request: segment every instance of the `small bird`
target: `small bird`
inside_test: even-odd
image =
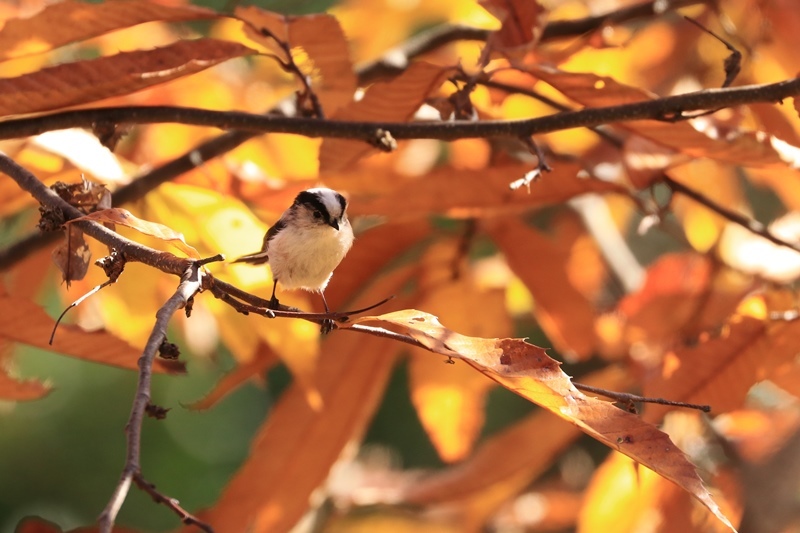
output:
[[[267,232],[260,252],[244,256],[232,261],[254,264],[268,263],[272,271],[274,282],[270,303],[273,308],[280,304],[275,294],[278,281],[284,289],[301,289],[320,293],[327,313],[329,310],[324,291],[335,269],[352,246],[354,235],[346,213],[347,201],[339,192],[328,188],[312,188],[299,193],[293,203]]]

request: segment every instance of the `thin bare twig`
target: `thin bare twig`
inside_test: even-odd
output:
[[[649,403],[679,407],[699,410],[707,413],[711,411],[710,405],[702,405],[669,400],[660,398],[645,397],[627,393],[612,391],[576,382],[572,382],[574,386],[581,391],[601,395],[623,403],[629,404],[634,402]]]
[[[214,533],[213,528],[208,524],[202,521],[181,507],[179,501],[165,495],[156,489],[155,485],[147,481],[139,472],[133,475],[133,482],[142,490],[150,495],[154,501],[167,507],[180,517],[181,521],[186,525],[195,525],[200,529],[207,533]]]
[[[49,340],[49,344],[52,345],[58,327],[60,323],[69,310],[81,304],[84,300],[98,292],[102,289],[116,281],[115,280],[110,279],[96,286],[92,289],[67,306],[59,316],[54,325]]]
[[[726,219],[775,244],[784,247],[800,252],[800,246],[784,240],[772,234],[766,226],[760,222],[740,214],[717,203],[709,198],[664,174],[663,181],[670,189],[674,193],[676,192],[688,197],[722,216]]]
[[[191,262],[183,276],[177,290],[156,314],[156,321],[138,363],[139,371],[136,393],[128,422],[125,429],[127,437],[127,450],[125,462],[120,479],[108,503],[98,519],[98,526],[101,533],[111,533],[117,515],[126,498],[132,481],[141,471],[140,461],[141,451],[141,431],[146,409],[150,401],[151,378],[153,361],[166,335],[167,324],[175,312],[186,306],[189,301],[202,287],[203,268],[195,262]]]

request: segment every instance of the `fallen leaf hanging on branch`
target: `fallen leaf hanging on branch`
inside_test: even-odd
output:
[[[69,222],[74,222],[78,220],[91,220],[102,223],[119,224],[136,230],[144,234],[157,238],[166,242],[177,248],[192,258],[200,259],[200,254],[196,249],[186,243],[183,235],[168,227],[161,224],[140,219],[125,209],[121,208],[113,208],[100,211],[75,219]]]
[[[433,352],[464,361],[482,373],[512,391],[576,425],[587,434],[610,447],[621,452],[673,482],[694,496],[727,526],[734,530],[730,522],[722,513],[701,480],[694,466],[665,433],[631,413],[617,408],[613,404],[586,396],[574,387],[569,377],[560,368],[560,363],[547,355],[544,349],[530,344],[521,339],[488,339],[465,336],[445,328],[434,315],[410,309],[378,316],[364,317],[354,320],[352,324],[367,324],[395,330],[399,329]]]

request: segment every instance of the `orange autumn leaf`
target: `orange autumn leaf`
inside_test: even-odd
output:
[[[194,6],[167,5],[141,0],[117,0],[113,2],[92,3],[66,0],[61,2],[48,5],[33,16],[7,20],[0,31],[0,60],[9,59],[39,53],[77,41],[83,40],[116,30],[151,21],[167,21],[172,22],[216,18],[221,16],[214,11]]]
[[[275,40],[261,32],[261,28],[265,28],[273,35],[293,48],[300,47],[311,61],[311,66],[301,62],[300,67],[304,72],[312,77],[312,88],[320,100],[324,113],[328,116],[335,114],[340,108],[352,102],[356,86],[356,78],[349,55],[348,43],[337,19],[330,15],[322,14],[289,17],[260,9],[256,6],[238,7],[235,11],[235,16],[246,23],[245,30],[248,37],[283,57],[283,49],[275,44]],[[320,78],[318,83],[313,82],[314,77]]]
[[[432,171],[422,180],[385,172],[376,175],[374,169],[358,169],[345,175],[334,175],[326,180],[331,186],[340,186],[350,191],[351,205],[350,211],[355,215],[383,215],[398,221],[433,215],[443,215],[455,218],[467,218],[516,213],[532,208],[564,202],[575,196],[590,192],[603,193],[620,192],[620,187],[609,182],[581,177],[579,165],[560,163],[532,186],[529,192],[524,189],[512,190],[509,185],[531,170],[531,166],[522,164],[497,166],[476,170],[443,167]],[[366,173],[370,175],[363,188],[352,183]]]
[[[709,404],[715,414],[727,412],[742,406],[748,391],[756,382],[769,378],[772,372],[782,364],[792,361],[796,353],[796,339],[800,331],[800,324],[796,321],[781,321],[766,323],[748,316],[734,316],[719,334],[694,346],[678,347],[667,353],[662,364],[644,380],[643,391],[645,395],[695,403]],[[657,422],[669,409],[665,406],[651,405],[644,411],[644,419]]]
[[[770,144],[769,139],[752,132],[742,132],[729,138],[717,138],[699,131],[686,121],[674,122],[650,120],[642,120],[615,124],[658,144],[693,157],[707,157],[721,162],[749,166],[782,166],[782,160]],[[588,73],[572,73],[545,67],[536,67],[529,72],[557,89],[569,98],[587,107],[604,107],[651,100],[656,97],[650,92],[620,83],[609,77]]]
[[[412,64],[392,81],[375,83],[366,90],[363,98],[344,107],[331,117],[336,120],[366,122],[401,122],[409,120],[432,92],[439,88],[450,73],[450,69],[424,62],[417,62]],[[341,139],[325,138],[322,143],[319,154],[320,164],[320,173],[342,170],[356,162],[359,158],[376,149],[364,142]],[[376,134],[376,142],[380,141]]]
[[[51,392],[51,385],[34,379],[29,379],[21,380],[11,376],[0,363],[0,399],[8,401],[26,401],[39,399],[44,397]]]
[[[569,281],[566,269],[568,251],[560,246],[560,242],[549,239],[517,218],[505,218],[488,224],[488,233],[505,257],[511,269],[523,282],[530,291],[536,303],[534,314],[542,328],[559,351],[579,357],[585,357],[592,353],[596,340],[593,332],[595,313],[590,301]]]
[[[51,346],[49,342],[55,321],[47,315],[43,309],[29,300],[10,296],[0,296],[0,338],[25,344],[87,361],[129,369],[136,369],[141,352],[114,336],[104,331],[86,332],[77,326],[60,324]],[[180,366],[170,365],[167,361],[157,359],[153,365],[156,372],[182,373],[186,371]]]
[[[704,485],[694,466],[665,433],[633,414],[615,407],[610,403],[586,396],[573,386],[568,376],[561,371],[559,363],[546,355],[545,350],[518,339],[486,339],[463,336],[442,326],[434,316],[417,310],[405,310],[378,316],[358,318],[354,323],[365,323],[402,330],[433,352],[465,361],[477,370],[512,391],[570,422],[595,439],[625,454],[681,487],[703,504],[724,524],[733,530],[729,520],[724,516]]]
[[[289,530],[305,513],[312,493],[324,480],[347,444],[362,435],[382,396],[401,345],[377,337],[340,332],[330,336],[323,346],[326,356],[319,360],[317,384],[322,406],[315,411],[307,402],[305,391],[295,383],[283,394],[267,420],[254,438],[250,454],[225,488],[216,504],[200,516],[218,530],[265,532]],[[360,306],[384,291],[395,291],[409,279],[410,269],[406,268],[381,280],[374,288],[357,301]],[[401,299],[387,304],[393,308],[402,305]],[[359,355],[366,353],[374,355],[364,358]]]
[[[457,505],[462,516],[460,520],[463,530],[475,530],[497,511],[500,505],[521,491],[550,466],[556,457],[570,445],[581,433],[578,429],[541,410],[527,417],[494,435],[481,444],[471,456],[463,462],[431,475],[408,487],[403,493],[402,501],[409,504],[427,505],[440,503]],[[589,385],[615,390],[622,388],[629,378],[618,369],[611,368],[590,375],[582,381]]]
[[[0,116],[17,115],[88,103],[103,99],[132,93],[142,89],[201,71],[232,58],[253,54],[255,51],[237,43],[207,38],[188,41],[183,41],[151,50],[118,53],[120,54],[45,68],[33,73],[11,78],[0,79]]]
[[[73,220],[91,220],[97,222],[104,223],[117,224],[134,229],[144,234],[157,238],[166,242],[185,253],[189,257],[199,259],[200,255],[196,249],[186,243],[183,234],[161,224],[140,219],[125,209],[121,208],[112,208],[95,212]]]
[[[409,365],[409,383],[412,401],[422,424],[442,460],[452,462],[464,459],[470,452],[483,427],[486,395],[493,384],[465,365],[445,365],[441,359],[431,356],[427,350],[414,348]],[[476,286],[475,282],[462,275],[460,279],[452,283],[440,285],[427,293],[420,306],[442,318],[459,330],[477,336],[509,336],[512,330],[510,318],[505,308],[505,295],[503,290],[482,290]],[[491,321],[485,320],[486,315],[493,317]]]
[[[521,57],[534,48],[542,34],[545,23],[547,11],[535,0],[480,0],[479,4],[502,22],[501,28],[495,32],[489,46],[495,48],[513,58]]]

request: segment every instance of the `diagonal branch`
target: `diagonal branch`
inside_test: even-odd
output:
[[[136,393],[128,422],[125,429],[127,437],[127,450],[125,462],[120,479],[107,505],[97,520],[100,533],[111,533],[115,519],[127,495],[132,481],[141,475],[140,457],[141,453],[141,430],[146,408],[150,401],[152,367],[156,354],[165,338],[168,323],[175,312],[186,306],[195,293],[201,290],[203,271],[198,262],[192,262],[186,270],[176,291],[156,314],[156,321],[142,354],[138,362],[139,374]]]

